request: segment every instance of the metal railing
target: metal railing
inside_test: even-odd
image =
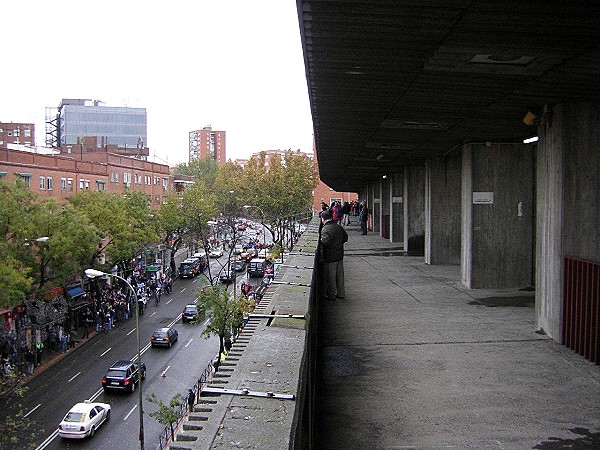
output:
[[[159,444],[156,450],[162,450],[170,444],[174,438],[175,432],[178,428],[186,416],[188,410],[187,395],[184,395],[184,399],[178,408],[177,420],[165,426],[159,437]],[[197,403],[201,392],[204,386],[208,384],[210,377],[214,371],[213,362],[211,361],[206,367],[192,388]]]

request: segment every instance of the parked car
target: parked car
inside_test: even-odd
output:
[[[260,284],[256,287],[253,293],[256,300],[260,301],[263,297],[272,280],[272,276],[266,275],[262,279]]]
[[[234,253],[237,255],[241,254],[244,250],[243,245],[241,244],[235,244],[234,249]]]
[[[201,270],[200,267],[200,260],[197,258],[186,258],[180,265],[178,270],[180,278],[192,278],[199,274]]]
[[[118,360],[113,363],[107,371],[102,380],[102,385],[105,392],[112,390],[116,390],[134,392],[139,381],[138,378],[138,364],[128,360]],[[141,380],[145,379],[146,375],[146,365],[142,362]]]
[[[219,275],[219,279],[222,283],[226,283],[228,284],[234,281],[236,276],[236,274],[234,270],[228,270],[226,266],[225,268],[224,268],[220,271]]]
[[[244,260],[236,260],[231,262],[231,267],[234,271],[238,272],[242,272],[246,270],[246,264]]]
[[[212,258],[218,258],[222,256],[223,256],[223,251],[220,249],[214,249],[209,252],[209,257]]]
[[[204,314],[196,304],[189,304],[184,307],[182,314],[182,323],[190,322],[196,320],[200,320],[204,318]]]
[[[84,402],[75,404],[68,412],[60,423],[58,429],[59,436],[63,438],[76,439],[81,439],[94,436],[97,429],[106,421],[110,420],[111,407],[109,403],[92,402],[88,400]]]
[[[170,348],[178,339],[178,332],[174,328],[168,327],[164,327],[166,328],[161,328],[155,331],[151,337],[151,346],[154,347],[161,346],[165,346]]]

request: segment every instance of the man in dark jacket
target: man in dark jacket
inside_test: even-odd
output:
[[[344,251],[344,243],[348,241],[348,236],[343,227],[332,220],[332,215],[330,211],[323,211],[321,217],[322,227],[320,233],[320,241],[324,270],[324,279],[326,290],[326,298],[330,300],[341,299],[345,298],[345,291],[343,261]]]
[[[359,220],[361,228],[361,234],[363,235],[367,235],[367,223],[369,211],[365,201],[363,200],[361,203],[361,207],[359,215]]]

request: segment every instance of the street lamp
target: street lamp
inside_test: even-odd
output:
[[[139,304],[137,294],[132,285],[125,279],[117,275],[108,273],[93,269],[86,269],[84,272],[87,277],[92,279],[98,277],[107,276],[116,278],[124,282],[132,292],[135,300],[136,310],[136,325],[138,372],[138,398],[139,420],[139,432],[140,450],[144,450],[144,438],[143,415],[142,376],[141,348],[140,339],[139,314]]]

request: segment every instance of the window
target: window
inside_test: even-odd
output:
[[[24,132],[24,136],[27,137],[31,137],[31,130],[29,129],[25,129]]]
[[[151,185],[151,177],[148,175],[144,175],[144,181],[145,185]]]
[[[27,173],[19,173],[18,175],[23,182],[26,188],[30,188],[31,186],[31,179],[32,175]]]
[[[90,188],[90,180],[85,180],[85,190],[89,190]]]
[[[47,190],[51,191],[52,189],[53,191],[53,178],[51,177],[47,177],[46,182],[47,180]]]
[[[65,178],[61,178],[61,190],[64,191],[67,189],[67,179]]]
[[[40,190],[45,190],[46,184],[46,178],[44,176],[40,176],[39,179],[39,186]]]
[[[123,183],[130,185],[131,181],[131,173],[127,172],[124,172],[123,177]]]
[[[72,192],[73,190],[73,178],[67,178],[67,189],[65,190]]]
[[[154,178],[154,185],[159,185],[160,181],[160,177],[156,176]]]
[[[97,180],[96,183],[96,191],[105,191],[106,189],[106,182],[103,180]]]
[[[84,189],[84,180],[82,179],[80,179],[79,185],[79,189],[82,190]]]
[[[163,180],[162,185],[164,190],[166,190],[168,189],[168,185],[169,181],[168,177],[163,177]]]

